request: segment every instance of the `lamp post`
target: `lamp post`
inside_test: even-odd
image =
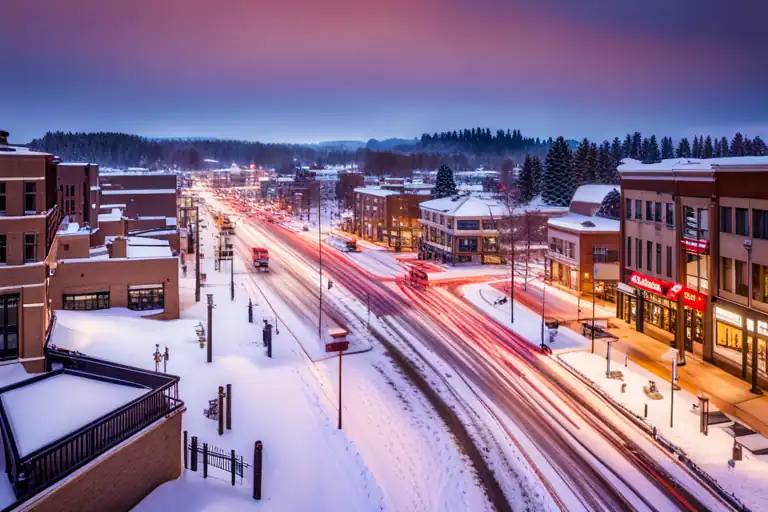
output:
[[[756,330],[752,334],[752,341],[750,346],[749,339],[749,331],[746,338],[744,348],[751,347],[752,366],[751,375],[751,385],[750,392],[759,395],[764,394],[757,384],[758,370],[757,337]],[[753,291],[752,268],[752,240],[748,239],[744,241],[744,246],[747,251],[748,259],[747,274],[748,272],[748,309],[752,309],[752,295]]]
[[[546,281],[543,280],[542,297],[541,323],[541,346],[542,350],[546,350],[545,339],[545,308],[546,286]]]

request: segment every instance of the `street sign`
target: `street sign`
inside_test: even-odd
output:
[[[341,352],[347,350],[349,346],[349,341],[335,341],[337,342],[326,343],[325,348],[327,352]]]

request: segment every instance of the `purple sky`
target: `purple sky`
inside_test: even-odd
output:
[[[150,136],[206,136],[272,141],[296,141],[409,137],[432,131],[467,127],[520,128],[526,135],[606,138],[636,130],[676,137],[700,132],[730,135],[738,128],[751,136],[768,134],[768,34],[763,25],[768,16],[768,1],[743,0],[733,5],[721,0],[535,0],[204,0],[1,0],[0,46],[3,50],[0,85],[0,128],[11,130],[11,140],[22,143],[49,130],[121,131]]]

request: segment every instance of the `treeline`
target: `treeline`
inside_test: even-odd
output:
[[[612,145],[620,145],[622,158],[631,158],[643,161],[645,163],[655,163],[663,159],[676,158],[719,158],[733,156],[763,156],[768,155],[768,149],[765,142],[758,136],[751,139],[738,131],[730,142],[726,137],[694,136],[692,142],[686,137],[679,140],[677,145],[675,146],[671,137],[662,137],[659,143],[655,135],[645,139],[639,131],[631,135],[627,134],[622,142],[615,138]]]
[[[110,132],[76,133],[59,131],[46,133],[44,137],[32,141],[28,146],[32,149],[52,153],[67,161],[86,161],[107,167],[124,168],[128,167],[196,169],[204,168],[206,159],[217,160],[222,167],[236,163],[240,165],[257,164],[290,171],[294,168],[294,160],[310,163],[343,164],[355,161],[355,152],[332,151],[297,145],[277,144],[231,140],[185,139],[151,139],[134,135]]]
[[[386,174],[396,177],[410,177],[414,169],[435,169],[443,165],[448,165],[454,169],[469,169],[469,161],[465,155],[457,154],[449,155],[434,153],[415,152],[411,153],[397,153],[390,151],[381,151],[359,150],[358,155],[358,164],[365,174],[382,176]]]
[[[477,128],[449,131],[431,134],[423,134],[417,147],[419,150],[431,152],[466,153],[477,155],[497,155],[501,156],[516,152],[520,152],[536,148],[546,147],[546,143],[538,138],[524,137],[519,130],[497,130],[494,134],[489,128]]]

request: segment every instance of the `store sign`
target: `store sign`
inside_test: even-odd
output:
[[[702,254],[709,254],[709,240],[699,240],[688,238],[683,238],[681,241],[681,245],[684,250],[695,253]]]
[[[736,326],[741,327],[742,325],[742,317],[737,314],[723,309],[719,307],[715,307],[715,315],[717,319]]]
[[[647,276],[638,272],[632,272],[630,279],[630,284],[642,289],[662,296],[667,295],[668,291],[673,287],[673,284]]]
[[[689,288],[684,288],[682,294],[683,292],[683,300],[685,305],[693,309],[704,312],[706,308],[706,296],[693,290]]]

